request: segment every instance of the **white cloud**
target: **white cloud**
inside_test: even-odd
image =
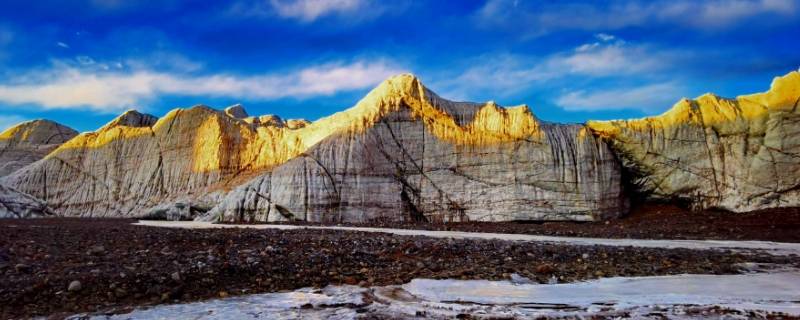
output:
[[[664,59],[667,53],[659,53],[640,46],[630,46],[618,43],[610,45],[602,43],[593,43],[580,46],[571,54],[555,56],[548,60],[549,68],[555,70],[563,70],[570,73],[597,76],[603,76],[623,74],[631,74],[654,71],[660,69],[669,59]]]
[[[95,60],[88,56],[78,56],[77,55],[76,60],[79,64],[84,65],[86,66],[95,64]]]
[[[570,90],[572,92],[551,97],[554,104],[568,111],[589,111],[630,109],[648,112],[660,111],[676,102],[687,91],[671,79],[666,79],[662,75],[670,66],[679,65],[687,56],[683,53],[666,49],[628,43],[610,34],[595,35],[599,41],[582,45],[572,50],[558,52],[544,57],[506,54],[481,56],[467,63],[469,67],[458,75],[440,78],[432,83],[432,87],[448,98],[476,101],[509,97],[525,92],[539,92],[547,100],[553,90]],[[642,84],[634,87],[622,87],[613,84],[633,82]],[[584,89],[587,85],[594,89],[588,91]]]
[[[372,19],[387,13],[390,6],[393,12],[406,9],[407,3],[403,1],[384,2],[371,0],[240,0],[232,5],[229,10],[230,14],[240,17],[262,17],[269,18],[278,17],[296,20],[307,24],[323,17],[334,16],[345,18],[348,24]]]
[[[67,44],[63,42],[59,42],[61,41],[57,42],[56,41],[56,45],[60,47],[68,49],[69,48],[71,47]]]
[[[474,94],[489,90],[495,95],[508,95],[528,89],[532,85],[571,77],[592,78],[627,77],[650,77],[681,58],[680,54],[667,50],[659,50],[646,46],[629,44],[617,39],[613,41],[584,44],[572,50],[560,52],[545,57],[513,55],[490,55],[477,58],[460,75],[437,82],[435,85],[443,89],[442,94],[460,99],[479,99]]]
[[[267,100],[288,97],[305,97],[331,95],[338,92],[366,88],[374,85],[392,75],[404,72],[383,61],[369,63],[361,61],[348,64],[337,63],[315,66],[287,73],[254,75],[250,76],[214,75],[191,76],[146,70],[126,72],[114,71],[99,71],[95,68],[90,69],[64,65],[57,65],[51,69],[25,75],[0,86],[0,101],[11,104],[34,104],[47,109],[86,108],[106,112],[114,112],[137,106],[160,95],[216,96],[260,100]]]
[[[728,27],[748,18],[767,15],[771,17],[773,23],[778,20],[788,21],[797,14],[798,9],[797,2],[793,0],[720,0],[706,1],[684,0],[654,0],[650,1],[632,0],[608,2],[520,2],[513,0],[489,0],[476,14],[477,22],[484,26],[492,28],[501,27],[518,32],[526,36],[536,36],[559,30],[595,30],[602,31],[656,24],[663,24],[708,30]]]
[[[2,132],[11,127],[26,120],[28,120],[20,116],[14,115],[0,115],[0,132]]]
[[[662,8],[652,8],[650,13],[663,20],[680,19],[680,23],[684,23],[698,27],[722,27],[730,25],[739,20],[758,15],[765,14],[769,14],[781,16],[792,16],[797,12],[796,1],[792,0],[719,0],[715,1],[680,1],[670,2]],[[691,19],[684,19],[688,16],[694,17]]]
[[[270,4],[281,17],[294,18],[306,22],[313,21],[320,17],[333,14],[338,14],[354,12],[366,6],[365,0],[291,0],[287,1],[283,0],[270,0]]]
[[[592,92],[582,91],[578,91],[572,92],[562,95],[556,100],[556,104],[568,111],[588,111],[611,110],[629,109],[640,110],[647,112],[651,112],[664,109],[679,100],[681,92],[685,92],[683,87],[671,82],[646,85],[638,87],[627,88],[605,89]]]
[[[595,37],[599,40],[606,42],[610,41],[615,39],[616,37],[612,35],[604,33],[600,33],[595,35]]]

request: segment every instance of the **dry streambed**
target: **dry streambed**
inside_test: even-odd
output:
[[[785,266],[799,266],[798,258],[785,251],[783,255],[772,255],[778,250],[764,251],[699,250],[679,247],[669,248],[583,244],[543,241],[507,241],[502,238],[442,237],[324,229],[223,228],[216,226],[212,229],[159,228],[137,225],[121,220],[36,219],[32,220],[0,220],[0,319],[35,316],[65,316],[78,313],[126,313],[137,307],[161,304],[177,304],[229,296],[250,298],[250,294],[268,293],[305,288],[360,288],[353,293],[372,302],[390,297],[377,289],[403,285],[402,289],[416,297],[405,285],[412,284],[414,279],[505,280],[536,284],[571,283],[599,278],[689,274],[737,274],[748,268],[746,261]],[[357,303],[346,302],[338,312],[363,312],[373,315]],[[338,303],[303,304],[301,309],[326,309]],[[306,289],[288,294],[293,297],[315,292],[319,289]],[[401,295],[390,299],[405,299],[402,290],[393,290]]]

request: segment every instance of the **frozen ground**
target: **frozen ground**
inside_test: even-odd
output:
[[[510,317],[522,318],[539,317],[570,317],[593,316],[632,318],[674,318],[739,319],[764,318],[773,313],[800,316],[800,272],[794,270],[773,272],[736,275],[688,275],[630,278],[608,278],[580,283],[558,284],[530,284],[505,281],[416,279],[404,285],[369,288],[353,286],[331,286],[321,289],[302,289],[292,292],[261,294],[185,304],[159,306],[148,309],[140,309],[128,314],[94,317],[100,319],[291,319],[296,318],[317,319],[351,319],[363,316],[410,318],[421,316],[429,318],[450,318],[464,313],[479,318]]]
[[[280,229],[284,230],[299,229],[322,229],[385,233],[412,236],[425,236],[439,238],[474,239],[496,239],[516,241],[550,242],[579,245],[633,246],[655,248],[679,248],[728,250],[745,251],[754,250],[775,255],[800,255],[800,243],[786,243],[763,241],[733,241],[711,240],[656,240],[565,237],[530,235],[447,231],[416,230],[404,229],[376,228],[353,227],[315,226],[273,225],[268,224],[250,225],[234,225],[195,221],[147,221],[143,220],[136,224],[147,226],[197,229],[214,228],[231,228]]]

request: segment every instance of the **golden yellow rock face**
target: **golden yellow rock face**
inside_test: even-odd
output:
[[[21,123],[6,130],[0,133],[0,177],[7,175],[21,168],[42,158],[63,143],[78,134],[70,128],[51,121],[43,120],[35,120]]]
[[[744,211],[791,204],[797,205],[800,200],[800,142],[800,73],[792,72],[784,76],[775,78],[769,91],[727,99],[707,93],[693,100],[683,99],[662,115],[633,120],[591,121],[587,125],[596,134],[610,141],[627,166],[642,176],[635,182],[645,191],[664,198],[682,198],[689,201],[698,208],[717,207],[735,211]]]
[[[705,94],[693,100],[683,99],[677,103],[669,110],[658,116],[629,120],[599,121],[587,121],[588,126],[598,134],[611,138],[618,138],[623,128],[636,131],[644,131],[659,128],[679,127],[689,124],[695,124],[716,129],[722,133],[740,132],[747,128],[751,134],[763,134],[765,129],[765,123],[770,113],[779,112],[785,112],[796,113],[800,99],[800,73],[795,71],[784,76],[775,78],[769,90],[765,92],[740,96],[734,99],[722,98],[712,94]]]
[[[76,134],[74,130],[51,121],[45,120],[35,120],[23,122],[9,128],[4,131],[0,132],[0,143],[10,143],[12,140],[19,143],[40,144],[51,144],[60,143]]]
[[[350,109],[308,124],[297,120],[291,120],[284,126],[254,124],[205,107],[172,110],[151,127],[129,127],[116,120],[95,132],[85,133],[66,143],[49,156],[57,157],[65,152],[79,148],[102,148],[110,143],[122,140],[165,137],[176,117],[197,122],[193,132],[185,132],[191,136],[182,137],[182,141],[192,141],[191,167],[194,172],[257,170],[274,167],[298,156],[322,140],[334,134],[357,134],[375,125],[388,114],[408,107],[415,118],[423,120],[429,131],[438,138],[458,145],[483,145],[520,139],[540,139],[539,123],[526,106],[502,108],[492,102],[481,105],[468,104],[467,111],[474,113],[470,123],[461,126],[447,109],[460,110],[454,103],[440,98],[425,88],[416,77],[405,74],[388,79]],[[436,104],[453,104],[442,106]]]

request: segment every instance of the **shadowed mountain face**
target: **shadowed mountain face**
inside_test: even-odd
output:
[[[688,203],[696,209],[719,208],[740,212],[775,207],[800,205],[800,73],[793,72],[774,80],[768,92],[742,96],[735,99],[726,99],[707,94],[693,100],[683,99],[667,112],[659,116],[635,120],[600,122],[591,122],[587,125],[598,135],[609,141],[627,168],[635,173],[633,183],[652,197]]]
[[[35,120],[33,121],[23,122],[0,133],[0,177],[5,176],[44,157],[60,145],[74,137],[78,134],[75,130],[51,121],[45,120]]]
[[[70,216],[142,217],[148,215],[230,221],[266,221],[297,220],[330,222],[421,221],[597,220],[616,217],[627,212],[628,200],[622,186],[629,182],[655,198],[680,199],[698,208],[717,207],[740,211],[797,204],[800,174],[797,122],[800,76],[795,72],[776,80],[770,92],[728,100],[705,95],[695,101],[683,100],[662,116],[636,120],[567,125],[545,123],[537,119],[526,106],[503,108],[491,102],[485,104],[453,102],[438,97],[411,75],[398,75],[382,83],[352,108],[312,123],[304,120],[285,120],[273,115],[251,116],[239,105],[220,111],[203,106],[174,110],[160,119],[130,110],[97,131],[75,136],[39,161],[15,170],[0,182],[47,203],[55,214]],[[623,181],[623,170],[633,174],[632,181]]]

